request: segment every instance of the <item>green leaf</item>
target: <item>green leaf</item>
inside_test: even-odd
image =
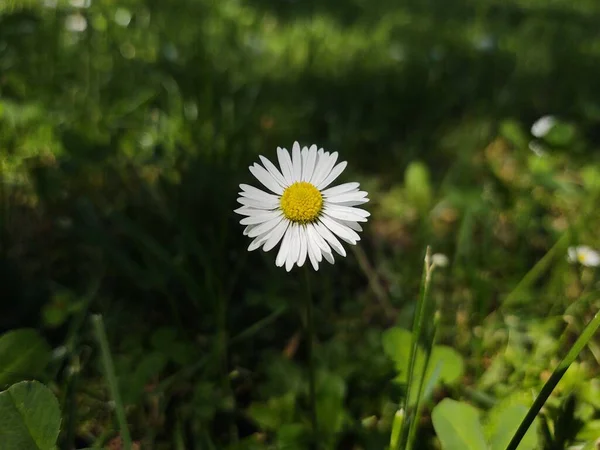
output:
[[[285,424],[278,429],[276,434],[277,438],[277,448],[284,450],[302,450],[308,447],[307,437],[310,436],[310,431],[302,424]]]
[[[576,130],[574,126],[570,124],[563,122],[558,122],[552,127],[544,137],[544,140],[550,144],[556,146],[566,146],[572,143],[574,139],[576,134]]]
[[[430,208],[432,201],[432,191],[430,177],[428,168],[422,162],[412,162],[407,168],[405,174],[405,185],[407,198],[411,204],[421,211],[426,211]]]
[[[426,377],[425,385],[441,382],[448,384],[454,383],[460,379],[464,372],[464,364],[462,356],[451,347],[443,346],[434,346],[432,352]],[[382,340],[384,351],[394,362],[399,375],[395,379],[396,382],[403,383],[407,382],[407,374],[409,362],[409,356],[411,344],[411,333],[407,330],[398,327],[394,327],[387,330],[383,333]],[[423,371],[424,357],[424,351],[419,347],[417,354],[415,364],[415,373],[419,374]],[[432,378],[437,371],[437,378],[434,383],[431,383]],[[418,389],[418,383],[413,383],[413,389]],[[416,398],[413,394],[411,398]]]
[[[505,120],[500,127],[500,135],[507,139],[514,145],[519,148],[527,148],[528,143],[529,139],[522,129],[521,125],[517,121],[511,120]]]
[[[527,413],[528,409],[526,406],[520,404],[508,405],[499,405],[494,408],[490,414],[494,416],[493,423],[490,427],[491,434],[490,441],[492,450],[505,450],[516,431],[519,425]],[[530,428],[518,447],[518,450],[534,450],[540,447],[537,437],[537,425]]]
[[[412,344],[411,339],[411,333],[407,330],[397,327],[386,329],[382,336],[382,342],[384,351],[389,358],[394,362],[399,374],[398,381],[406,381],[407,377],[408,364],[410,353],[410,349]]]
[[[58,401],[52,392],[42,384],[36,381],[25,381],[13,385],[7,390],[0,393],[0,449],[5,450],[50,450],[55,448],[60,428],[61,419]]]
[[[596,440],[592,440],[592,441],[587,442],[583,448],[580,449],[582,450],[596,450],[597,448],[597,444]]]
[[[435,430],[443,450],[486,450],[487,446],[479,419],[479,413],[477,409],[465,403],[458,402],[450,399],[445,399],[434,408],[432,415],[432,419]]]
[[[252,403],[247,412],[250,417],[265,430],[275,430],[279,429],[285,424],[290,424],[293,420],[296,407],[296,396],[292,392],[279,397],[273,397],[264,403]]]
[[[464,364],[462,356],[457,351],[450,347],[446,346],[435,346],[433,349],[429,366],[428,373],[431,374],[438,363],[441,367],[440,372],[440,379],[443,383],[450,384],[454,383],[460,379],[464,373]]]
[[[51,349],[44,339],[34,329],[18,329],[7,332],[0,337],[0,386],[5,386],[24,379],[25,378],[35,378],[41,376],[51,357]]]
[[[588,165],[581,169],[580,174],[584,187],[591,192],[596,193],[600,192],[600,169],[595,165]]]
[[[317,380],[316,404],[317,414],[321,428],[329,434],[335,434],[340,431],[344,424],[346,417],[346,413],[344,407],[344,400],[346,392],[346,385],[344,379],[338,375],[328,372],[319,372]]]

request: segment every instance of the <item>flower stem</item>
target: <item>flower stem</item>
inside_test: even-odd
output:
[[[597,312],[590,322],[587,325],[567,354],[556,368],[548,380],[545,384],[526,415],[509,444],[506,450],[516,450],[518,446],[541,409],[564,374],[593,336],[600,325],[600,312]]]
[[[113,362],[108,343],[108,341],[101,314],[96,314],[92,316],[92,322],[94,330],[100,349],[105,374],[110,392],[115,405],[115,410],[120,429],[120,433],[123,443],[124,450],[131,450],[132,443],[127,423],[125,411],[120,395]]]
[[[311,444],[311,448],[316,449],[317,445],[318,429],[316,402],[315,371],[314,356],[314,335],[315,337],[312,297],[310,282],[310,270],[307,266],[305,270],[306,278],[306,291],[305,308],[306,320],[305,324],[307,333],[306,338],[309,376],[309,397],[310,417],[312,426],[313,436]]]

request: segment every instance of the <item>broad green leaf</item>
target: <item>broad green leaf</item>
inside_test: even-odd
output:
[[[0,393],[0,450],[50,450],[55,448],[60,428],[61,419],[58,400],[50,390],[42,384],[36,381],[23,381],[12,386],[7,390]]]
[[[552,127],[544,137],[545,140],[552,145],[559,146],[566,146],[572,143],[574,139],[576,134],[576,130],[574,126],[570,124],[562,122],[558,122]]]
[[[458,381],[462,376],[464,372],[464,364],[462,356],[452,348],[445,346],[435,346],[431,355],[423,387],[422,397],[427,398],[439,383],[452,384]],[[424,359],[423,352],[418,353],[415,367],[417,378],[423,369]],[[417,398],[419,385],[418,379],[411,385],[411,405],[415,402]]]
[[[511,120],[506,120],[501,123],[500,129],[500,133],[504,138],[508,139],[511,143],[517,147],[522,148],[526,148],[529,140],[528,136],[523,132],[521,125],[517,121]]]
[[[407,330],[397,327],[387,329],[383,334],[382,339],[383,349],[386,354],[394,363],[399,373],[399,377],[398,381],[406,381],[411,344],[411,333]]]
[[[34,329],[18,329],[7,332],[0,337],[0,386],[5,386],[24,379],[25,378],[35,378],[41,375],[49,362],[51,357],[51,349],[44,339]]]
[[[591,192],[595,193],[600,192],[600,169],[595,165],[588,165],[581,169],[580,174],[584,187]]]
[[[308,446],[307,437],[310,436],[310,432],[305,425],[293,423],[295,424],[285,424],[278,429],[276,434],[277,438],[277,448],[284,450],[303,450],[309,447]]]
[[[340,431],[344,424],[346,417],[346,413],[344,407],[344,400],[346,392],[346,385],[344,379],[338,375],[328,372],[323,371],[318,374],[316,386],[316,403],[317,415],[322,430],[328,434],[334,434]]]
[[[597,449],[597,445],[596,440],[593,440],[588,442],[580,449],[583,450],[595,450]]]
[[[296,397],[293,393],[289,393],[280,397],[273,397],[264,403],[252,403],[247,412],[249,416],[265,430],[279,430],[282,425],[292,423],[296,406]]]
[[[503,407],[498,413],[495,419],[490,440],[492,450],[505,450],[526,414],[528,410],[527,406],[515,404],[507,407]],[[537,436],[537,422],[534,422],[526,434],[518,447],[518,450],[534,450],[540,448]]]
[[[427,211],[431,205],[432,201],[432,191],[428,167],[420,162],[412,162],[407,168],[405,174],[405,181],[406,195],[411,205],[422,211]]]
[[[404,383],[407,381],[411,342],[411,333],[407,330],[398,327],[394,327],[385,331],[382,338],[384,351],[394,362],[399,375],[395,378],[395,382]],[[464,364],[462,356],[451,347],[443,346],[434,346],[430,360],[425,383],[427,385],[431,379],[435,371],[439,372],[439,381],[444,383],[451,384],[460,379],[464,372]],[[415,364],[415,373],[419,374],[423,371],[424,357],[424,351],[420,348],[418,348]],[[413,389],[417,389],[417,383],[413,383]]]
[[[479,419],[479,413],[477,409],[465,403],[458,402],[451,399],[445,399],[433,409],[432,416],[433,425],[443,450],[486,450],[487,446]]]
[[[589,420],[585,423],[583,427],[577,434],[577,439],[581,441],[596,440],[600,435],[600,419],[593,420]]]
[[[460,379],[464,373],[464,364],[462,356],[457,351],[450,347],[446,346],[435,346],[433,349],[429,366],[428,373],[431,374],[438,363],[440,364],[440,380],[446,384],[450,384],[454,383]]]

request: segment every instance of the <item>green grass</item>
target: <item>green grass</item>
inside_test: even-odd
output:
[[[114,21],[117,5],[107,0],[94,0],[87,6],[13,1],[0,6],[0,298],[0,331],[37,327],[55,352],[44,373],[22,373],[18,378],[41,378],[60,398],[64,425],[58,446],[102,447],[115,437],[153,448],[306,449],[315,410],[321,448],[386,449],[399,405],[405,404],[402,438],[426,450],[438,445],[430,414],[445,397],[475,406],[488,440],[508,408],[529,408],[550,378],[564,354],[582,351],[536,414],[541,447],[548,448],[590,443],[598,433],[598,341],[592,337],[584,348],[572,347],[600,307],[597,269],[567,263],[567,247],[583,243],[599,249],[598,106],[594,86],[599,74],[598,2],[512,0],[508,2],[279,1],[179,0],[173,4],[136,0],[118,4],[133,16],[126,28]],[[315,345],[308,346],[304,331],[305,277],[297,271],[288,274],[274,266],[275,253],[249,252],[234,210],[238,184],[252,181],[247,168],[260,154],[274,160],[276,146],[291,147],[294,139],[338,152],[349,164],[342,178],[359,181],[369,193],[371,216],[357,248],[311,275]],[[409,329],[418,313],[423,251],[447,254],[451,265],[437,269],[429,287],[427,318],[439,310],[434,334],[429,321],[421,328],[426,337],[411,366],[424,370],[419,354],[432,363],[428,379],[412,374],[419,402],[407,399],[406,374],[411,373],[408,350],[385,348],[386,329]],[[531,123],[545,113],[559,116],[558,126],[541,141],[543,157],[529,149]],[[70,32],[63,26],[71,13],[86,17],[86,31]],[[456,380],[443,364],[449,354],[464,368]],[[103,326],[91,327],[91,317],[103,317]],[[410,348],[417,349],[419,330],[415,328]],[[312,360],[314,379],[307,377]]]

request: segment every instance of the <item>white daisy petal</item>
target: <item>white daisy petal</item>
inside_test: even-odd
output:
[[[297,263],[298,267],[302,267],[302,266],[306,260],[307,256],[307,246],[308,246],[307,242],[308,238],[307,231],[305,226],[299,226],[299,243],[300,243],[298,259]]]
[[[334,234],[321,222],[314,223],[316,229],[322,238],[327,241],[328,244],[339,254],[343,257],[347,256],[345,250],[342,245]]]
[[[248,234],[252,229],[256,227],[256,225],[247,225],[243,231],[243,235],[248,235]]]
[[[368,195],[365,191],[358,191],[354,192],[344,193],[328,197],[326,197],[328,202],[335,203],[341,203],[349,201],[354,201],[361,200]]]
[[[316,228],[316,224],[308,224],[307,227],[308,236],[309,240],[315,242],[317,247],[324,252],[332,252],[330,247],[325,240],[319,233]]]
[[[305,182],[305,171],[307,166],[308,152],[308,147],[304,146],[301,150],[301,175],[300,179]]]
[[[361,205],[370,201],[368,198],[364,198],[359,200],[353,201],[335,202],[336,205],[345,206],[349,206],[349,207]]]
[[[330,198],[353,191],[357,190],[361,183],[355,182],[349,182],[329,188],[321,192],[324,198]]]
[[[279,207],[279,201],[265,201],[247,198],[245,197],[239,197],[237,200],[239,203],[245,206],[254,208],[256,209],[271,210]]]
[[[250,216],[243,218],[240,222],[240,224],[245,225],[249,225],[258,224],[272,220],[281,217],[281,211],[268,211],[260,214]]]
[[[296,140],[293,145],[292,152],[292,156],[293,178],[294,182],[300,181],[302,172],[302,166],[300,146]]]
[[[344,210],[339,210],[343,207],[334,208],[332,207],[336,205],[329,205],[323,209],[324,216],[328,216],[334,219],[339,220],[344,220],[358,222],[366,222],[367,218],[362,215],[352,211]],[[348,206],[343,208],[349,208]]]
[[[270,233],[269,239],[265,242],[263,249],[265,252],[269,251],[277,245],[282,238],[289,226],[289,221],[284,219],[278,224],[275,227]]]
[[[326,215],[323,215],[320,220],[329,230],[343,240],[353,245],[360,240],[360,236],[355,232],[346,226],[332,219]]]
[[[326,188],[330,184],[343,172],[347,165],[347,161],[343,161],[335,166],[323,181],[319,183],[316,187],[320,190]]]
[[[315,168],[315,173],[311,181],[312,184],[318,187],[321,182],[328,176],[334,166],[336,162],[339,154],[335,152],[330,155],[326,151],[320,159],[324,160],[319,162],[319,167]]]
[[[292,233],[291,228],[292,227],[288,227],[285,233],[278,253],[276,259],[276,266],[281,267],[285,264],[290,248],[290,241]]]
[[[363,229],[359,223],[353,221],[337,220],[344,225],[345,225],[353,230],[358,232],[362,232],[364,230]]]
[[[248,248],[248,251],[253,251],[257,249],[268,239],[269,235],[267,234],[263,234],[263,235],[256,237],[251,243]]]
[[[266,169],[256,163],[254,166],[249,167],[250,172],[266,187],[273,192],[280,195],[283,194],[284,188],[280,185],[279,185],[275,179]]]
[[[259,213],[263,213],[267,210],[264,210],[253,208],[247,206],[243,206],[233,211],[235,212],[235,213],[248,216],[255,215]]]
[[[318,271],[319,266],[319,262],[315,253],[314,244],[310,239],[307,242],[307,250],[308,256],[312,266],[315,271]],[[320,251],[319,254],[320,256]]]
[[[277,197],[274,195],[269,193],[250,185],[246,184],[240,184],[239,186],[242,191],[251,194],[255,194],[255,196],[262,197],[262,196]],[[242,195],[244,194],[239,193]]]
[[[329,263],[333,265],[335,262],[335,260],[332,253],[327,252],[323,252],[323,256]]]
[[[251,238],[257,237],[267,233],[271,234],[271,232],[281,221],[286,220],[281,217],[278,217],[256,225],[253,229],[248,232],[248,236]]]
[[[307,159],[305,165],[303,168],[303,180],[309,182],[310,182],[314,174],[317,157],[317,147],[313,144],[309,149]]]
[[[263,193],[258,194],[253,192],[246,191],[242,191],[237,194],[243,197],[267,202],[279,201],[279,197],[275,195],[271,194]]]
[[[285,267],[287,272],[291,271],[291,270],[296,263],[298,259],[300,248],[299,225],[295,224],[292,227],[292,233],[290,247],[287,258],[285,263]]]
[[[277,168],[270,160],[263,156],[259,155],[261,161],[267,170],[280,185],[285,188],[288,184],[281,173]]]
[[[281,171],[285,181],[288,186],[294,182],[293,178],[293,174],[292,163],[289,153],[287,149],[278,147],[277,150],[278,160],[280,165]]]
[[[368,217],[372,214],[366,210],[359,208],[351,207],[340,205],[334,204],[327,202],[325,206],[327,208],[331,210],[343,211],[348,213],[355,214],[361,217]]]

